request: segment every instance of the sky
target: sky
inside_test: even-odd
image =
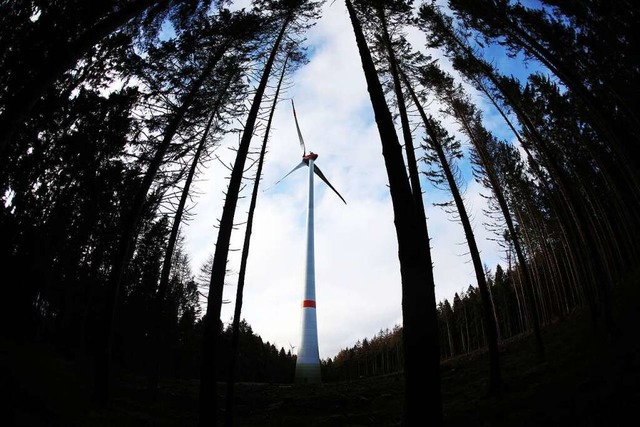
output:
[[[307,191],[307,168],[300,168],[279,184],[273,185],[302,160],[291,105],[293,99],[307,150],[318,154],[317,165],[346,201],[346,205],[319,179],[315,179],[315,256],[318,333],[321,360],[335,357],[340,350],[352,347],[364,338],[370,339],[381,331],[402,324],[400,273],[393,215],[381,146],[353,33],[344,2],[325,3],[322,18],[308,31],[306,44],[313,47],[309,63],[298,70],[289,79],[290,87],[282,95],[274,116],[253,225],[241,316],[264,341],[297,354],[301,336],[301,320],[304,280]],[[450,198],[428,184],[424,188],[437,301],[449,300],[476,283],[461,224],[432,202]],[[221,214],[229,172],[216,161],[209,162],[195,185],[191,218],[182,228],[194,275],[215,249],[217,221]],[[499,262],[504,266],[504,250],[493,240],[497,237],[482,225],[486,191],[473,181],[467,181],[465,196],[467,208],[471,216],[483,263],[493,271]],[[239,226],[233,236],[223,299],[231,301],[223,305],[221,317],[224,323],[232,322],[241,244],[244,238],[244,226]],[[246,197],[236,210],[236,223],[245,222],[252,185],[247,185],[243,193]],[[222,161],[231,165],[235,154],[231,148],[236,140],[216,151]],[[416,47],[425,45],[419,33],[410,33]],[[259,147],[263,137],[253,137],[253,147]]]

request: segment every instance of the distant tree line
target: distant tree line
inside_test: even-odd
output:
[[[404,367],[403,362],[402,325],[397,325],[392,329],[381,330],[374,337],[360,339],[354,346],[340,350],[337,355],[322,361],[323,380],[331,382],[356,380],[361,378],[403,373]],[[457,356],[486,350],[487,346],[482,309],[482,303],[477,287],[470,285],[466,291],[454,294],[452,302],[447,299],[439,302],[437,308],[441,362]],[[524,301],[522,284],[519,280],[517,271],[510,270],[504,271],[501,265],[497,265],[494,273],[487,271],[487,277],[498,334],[501,341],[520,336],[531,335],[532,328]],[[583,304],[576,300],[554,301],[561,296],[542,288],[540,292],[545,300],[541,303],[546,307],[541,320],[544,325],[560,321],[566,316],[581,308]]]
[[[46,341],[65,354],[94,361],[94,399],[106,404],[114,387],[114,370],[130,369],[149,377],[150,395],[156,396],[161,375],[197,376],[200,381],[200,425],[214,425],[221,409],[215,382],[223,378],[229,384],[226,415],[230,418],[234,381],[289,381],[295,356],[260,340],[241,317],[243,274],[250,264],[251,223],[274,109],[289,86],[291,74],[306,63],[305,33],[320,17],[322,0],[254,0],[241,11],[229,7],[234,2],[209,0],[107,0],[99,2],[24,0],[0,3],[0,266],[3,271],[0,326],[3,338]],[[345,0],[379,136],[394,217],[401,277],[403,327],[381,332],[322,364],[326,380],[342,380],[403,370],[405,378],[404,425],[427,416],[434,426],[443,422],[439,366],[442,359],[485,347],[489,354],[489,392],[501,392],[500,341],[523,332],[533,334],[540,359],[546,356],[540,327],[584,306],[594,322],[614,331],[611,297],[638,260],[640,185],[639,131],[640,55],[635,35],[640,7],[631,1],[422,0]],[[179,228],[190,216],[193,183],[222,147],[234,149],[235,159],[228,167],[228,180],[211,262],[203,279],[194,279]],[[443,209],[462,226],[476,282],[452,301],[436,302],[431,252],[439,249],[429,235],[428,210]],[[459,168],[464,160],[473,164],[473,178],[483,186],[490,205],[488,226],[504,245],[510,265],[487,274],[465,197],[466,180]],[[242,263],[233,322],[225,328],[220,318],[232,232],[244,232]],[[241,218],[237,209],[247,187],[252,189],[249,216]],[[514,76],[496,65],[495,59],[517,62],[520,73]],[[449,191],[450,201],[432,200],[430,187]],[[411,45],[407,30],[425,36],[421,46]]]
[[[387,329],[381,330],[372,338],[364,338],[356,343],[352,348],[343,349],[334,357],[323,360],[321,365],[323,380],[329,382],[354,380],[366,377],[371,377],[403,372],[403,365],[402,327],[397,325],[391,330]]]

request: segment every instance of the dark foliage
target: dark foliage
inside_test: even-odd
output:
[[[630,277],[640,253],[640,184],[637,21],[639,8],[630,1],[520,2],[505,0],[450,0],[446,10],[433,2],[347,0],[379,127],[394,209],[402,273],[404,325],[363,340],[321,364],[327,389],[290,388],[296,357],[259,338],[237,312],[237,334],[219,319],[230,239],[254,130],[259,129],[262,101],[270,96],[272,68],[278,69],[285,49],[302,47],[305,31],[318,18],[321,2],[298,0],[257,0],[249,11],[230,12],[227,1],[174,0],[47,1],[25,0],[0,3],[0,235],[2,368],[0,384],[10,395],[5,413],[14,423],[69,425],[92,425],[126,425],[136,405],[144,407],[140,422],[173,425],[197,422],[196,388],[201,384],[206,398],[222,395],[216,381],[226,381],[232,357],[238,370],[237,423],[294,422],[300,409],[333,414],[317,422],[380,425],[425,412],[424,386],[433,387],[429,419],[440,422],[439,395],[449,424],[492,425],[615,425],[637,396],[637,344],[633,331],[637,278]],[[489,198],[510,225],[489,224],[504,247],[509,265],[485,272],[488,293],[475,287],[435,304],[429,240],[422,201],[428,183],[445,184],[441,172],[418,161],[411,147],[427,121],[444,137],[443,117],[453,117],[460,134],[444,139],[450,160],[465,161],[468,141],[475,180],[495,190]],[[210,283],[208,315],[201,315],[199,290],[178,230],[190,196],[184,177],[193,178],[234,121],[244,118],[245,131],[230,182]],[[488,306],[496,321],[506,387],[501,396],[486,397],[488,330]],[[478,91],[506,130],[498,137],[484,126],[486,120],[457,84],[461,82]],[[410,24],[426,35],[426,46],[445,55],[439,60],[417,54],[402,32]],[[89,398],[98,388],[106,398],[111,374],[120,414],[90,405]],[[532,359],[529,336],[539,322],[545,333],[547,360]],[[523,62],[533,70],[506,76],[493,63],[494,56]],[[242,108],[250,93],[244,83],[263,73],[248,118]],[[442,101],[443,111],[430,111],[429,120],[417,120],[416,107],[436,100]],[[104,383],[93,383],[87,367],[97,360]],[[149,379],[150,365],[157,366],[154,386]],[[183,188],[179,213],[171,209]],[[440,72],[445,61],[457,75]],[[403,132],[402,144],[396,132],[398,116]],[[583,412],[578,415],[565,408],[572,404]],[[251,389],[250,382],[273,384]],[[425,364],[424,345],[433,363]],[[214,407],[210,420],[221,413]]]

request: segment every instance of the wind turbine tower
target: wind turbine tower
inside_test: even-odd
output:
[[[315,163],[318,155],[312,152],[307,153],[297,118],[294,104],[292,99],[292,108],[297,131],[302,151],[302,161],[276,184],[301,167],[308,166],[308,200],[306,226],[306,254],[304,292],[302,303],[302,318],[301,327],[302,333],[296,365],[295,378],[295,383],[321,383],[321,374],[318,341],[315,284],[314,230],[314,175],[316,175],[338,195],[342,201],[346,204],[344,199],[330,183]]]

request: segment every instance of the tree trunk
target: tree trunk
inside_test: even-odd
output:
[[[222,88],[221,92],[217,98],[193,158],[191,164],[176,211],[165,253],[160,279],[156,295],[156,300],[154,333],[152,337],[153,349],[150,354],[153,359],[151,363],[150,390],[154,404],[157,400],[160,360],[163,349],[163,332],[165,328],[164,324],[165,302],[172,264],[173,256],[184,211],[189,194],[191,185],[196,173],[202,153],[205,148],[212,124],[219,111],[234,74],[232,72],[226,86]]]
[[[454,176],[441,145],[432,136],[431,140],[436,151],[454,199],[467,241],[484,309],[484,318],[487,334],[487,343],[489,352],[490,366],[490,380],[489,389],[490,393],[498,393],[502,387],[502,383],[500,369],[497,326],[495,317],[493,314],[492,303],[489,289],[487,284],[483,265],[479,253],[472,226],[461,195],[456,184]]]
[[[490,393],[498,393],[502,386],[499,357],[497,320],[493,314],[492,304],[483,266],[480,257],[473,231],[463,200],[457,186],[453,173],[438,137],[412,88],[407,84],[414,101],[422,117],[427,134],[430,138],[432,147],[436,152],[456,205],[468,244],[483,304],[488,335],[487,337],[490,361]]]
[[[216,425],[218,408],[216,388],[216,369],[221,361],[220,349],[218,347],[218,333],[227,260],[235,213],[241,187],[244,169],[260,106],[276,56],[292,16],[288,15],[284,21],[264,68],[258,87],[255,94],[236,156],[229,183],[221,218],[212,266],[210,285],[207,301],[207,307],[204,321],[203,344],[199,402],[199,427],[208,427]]]
[[[110,375],[111,377],[110,367],[115,318],[121,284],[132,253],[137,230],[148,192],[164,159],[164,156],[184,117],[195,96],[207,77],[212,73],[217,63],[226,51],[228,46],[222,44],[211,58],[200,76],[193,83],[190,90],[183,98],[180,105],[165,129],[163,139],[156,152],[150,164],[129,210],[123,219],[119,245],[114,257],[113,267],[108,281],[106,309],[102,315],[103,328],[100,334],[103,344],[97,359],[95,391],[95,397],[98,401],[105,402],[109,399]]]
[[[237,287],[236,298],[232,327],[231,356],[226,387],[226,398],[225,425],[228,427],[233,427],[234,411],[234,392],[235,372],[238,353],[239,335],[239,327],[243,300],[244,282],[249,254],[250,239],[252,231],[254,213],[257,201],[259,186],[267,144],[270,132],[273,117],[278,100],[282,83],[284,79],[289,56],[287,56],[283,65],[282,70],[275,93],[267,124],[259,157],[251,198],[246,225],[245,235],[243,243]]]
[[[403,425],[411,425],[413,420],[425,418],[425,413],[434,426],[440,426],[443,422],[438,328],[432,265],[425,261],[430,258],[429,238],[420,222],[426,223],[426,219],[419,216],[406,172],[402,151],[374,64],[358,19],[350,0],[345,0],[346,5],[353,28],[374,113],[380,136],[394,213],[394,220],[398,244],[402,283],[403,337],[405,391],[403,421]]]
[[[535,305],[529,271],[513,222],[510,211],[507,204],[495,173],[493,169],[491,161],[483,143],[477,140],[472,131],[470,124],[460,112],[456,111],[459,117],[463,122],[464,128],[481,160],[482,165],[491,184],[491,188],[497,200],[511,237],[519,264],[523,272],[523,277],[526,288],[525,297],[531,313],[537,352],[540,357],[544,357],[544,348],[539,321],[538,309]]]

